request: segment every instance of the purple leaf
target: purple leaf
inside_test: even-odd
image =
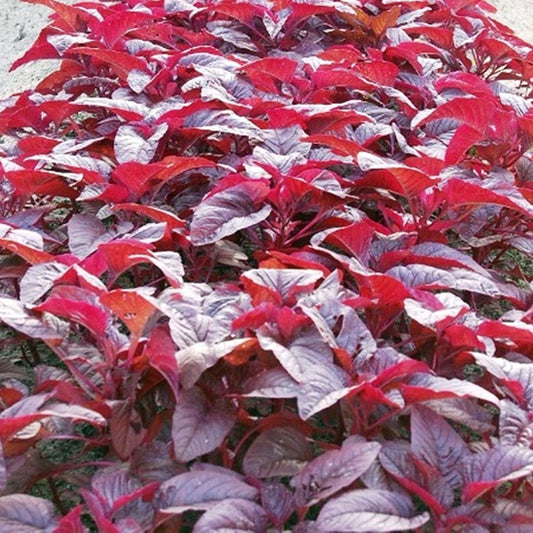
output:
[[[155,266],[161,270],[171,284],[175,286],[180,285],[183,280],[184,270],[181,257],[177,252],[169,251],[159,251],[147,255],[147,259]],[[136,258],[136,256],[132,256],[132,260]]]
[[[180,380],[184,388],[191,388],[197,381],[205,370],[215,365],[218,361],[249,340],[249,338],[240,338],[220,342],[215,344],[211,343],[201,342],[194,344],[176,352],[176,357],[180,371]]]
[[[387,271],[386,274],[396,278],[402,282],[407,288],[430,289],[446,289],[453,288],[455,284],[455,279],[450,273],[444,270],[424,265],[415,264],[404,266],[397,266]]]
[[[121,518],[128,518],[133,520],[138,525],[148,528],[151,526],[153,515],[153,508],[151,504],[142,500],[144,493],[153,489],[150,487],[143,487],[139,480],[133,477],[129,472],[129,468],[127,464],[117,464],[108,468],[101,470],[92,478],[91,487],[93,494],[97,496],[101,502],[104,502],[109,516],[113,516],[117,522]]]
[[[0,530],[5,532],[30,533],[35,533],[39,532],[52,533],[57,523],[53,504],[49,501],[41,498],[23,494],[13,494],[0,497]]]
[[[189,12],[195,8],[188,0],[164,0],[164,11],[168,14],[185,12]]]
[[[424,302],[408,298],[404,302],[405,311],[410,318],[423,325],[434,329],[442,322],[446,323],[446,321],[459,316],[466,312],[470,311],[470,308],[463,300],[451,293],[445,292],[441,292],[435,295],[438,302],[434,302],[433,305],[424,305]]]
[[[171,478],[163,483],[156,494],[155,501],[156,508],[162,512],[176,514],[188,510],[208,510],[223,500],[254,500],[258,495],[258,490],[240,479],[235,473],[230,471],[224,472],[222,468],[218,471],[208,470],[190,471]]]
[[[428,401],[423,404],[439,415],[468,426],[472,429],[481,433],[486,432],[490,432],[494,430],[492,423],[492,415],[485,409],[469,399],[465,398],[445,398],[441,400],[434,400]]]
[[[66,153],[53,153],[48,156],[42,155],[38,157],[40,161],[55,165],[60,165],[68,168],[72,170],[86,170],[92,172],[99,173],[104,176],[108,177],[113,167],[108,163],[101,159],[79,155],[73,155]]]
[[[142,427],[142,423],[138,412],[133,406],[131,401],[125,400],[112,400],[107,402],[111,410],[111,416],[109,422],[110,427],[111,439],[115,453],[123,460],[128,460],[135,448],[140,445],[144,437],[146,430]]]
[[[116,501],[122,497],[131,493],[142,487],[138,480],[134,480],[128,473],[127,468],[116,465],[116,467],[110,467],[100,471],[94,476],[91,482],[91,487],[94,493],[98,495],[111,509]]]
[[[234,28],[235,25],[230,23],[226,25],[221,22],[215,23],[217,22],[209,23],[206,26],[209,32],[212,35],[228,43],[237,48],[253,52],[257,52],[257,47],[249,36],[245,33]]]
[[[492,357],[479,353],[472,353],[478,364],[483,367],[493,376],[504,381],[516,382],[521,386],[523,396],[529,407],[533,407],[533,364],[510,361],[503,358]]]
[[[338,345],[349,353],[357,354],[357,357],[363,359],[370,356],[375,353],[377,349],[377,345],[376,341],[365,324],[358,316],[356,311],[344,305],[342,309],[343,320],[341,329],[337,337],[337,341]]]
[[[456,290],[463,291],[463,290],[486,295],[493,297],[503,296],[503,289],[487,274],[481,274],[462,268],[452,268],[450,271],[456,281],[453,286]]]
[[[380,463],[393,479],[407,489],[407,494],[415,494],[435,512],[441,514],[454,503],[454,492],[452,488],[436,469],[416,458],[411,452],[411,448],[405,441],[391,441],[383,444],[379,457]]]
[[[310,462],[291,480],[291,485],[296,487],[296,496],[299,506],[305,505],[310,506],[332,495],[341,489],[350,485],[364,473],[376,459],[381,446],[375,442],[365,442],[357,437],[348,437],[340,449],[327,451]]]
[[[305,131],[299,126],[291,126],[289,127],[270,129],[264,129],[263,132],[264,139],[262,146],[271,153],[282,155],[288,155],[296,152],[303,156],[307,156],[311,147],[301,141],[305,136]]]
[[[294,493],[283,484],[277,481],[267,481],[262,482],[260,490],[261,504],[271,522],[280,528],[289,518],[295,509],[295,500]]]
[[[217,504],[206,511],[194,526],[193,533],[211,533],[215,531],[230,531],[236,533],[266,533],[268,526],[268,519],[264,510],[257,504],[251,501],[240,499],[236,499],[232,500],[228,499]]]
[[[8,473],[7,471],[5,458],[2,445],[0,441],[0,491],[2,491],[3,492],[6,488],[8,480]]]
[[[235,422],[234,407],[226,400],[211,401],[199,387],[188,390],[181,391],[174,413],[172,423],[172,438],[174,445],[174,451],[177,459],[182,462],[187,462],[212,451],[217,448],[232,428]]]
[[[249,270],[242,275],[242,278],[255,284],[269,288],[278,293],[281,297],[283,301],[289,300],[299,293],[309,291],[315,284],[319,280],[323,277],[323,273],[318,270],[304,269],[264,269]]]
[[[44,403],[49,399],[50,395],[48,394],[39,394],[25,397],[6,408],[0,413],[0,420],[7,420],[13,418],[39,414],[39,410]]]
[[[43,238],[41,234],[36,231],[33,231],[29,229],[18,228],[14,228],[6,224],[0,222],[0,239],[11,241],[38,250],[43,250]],[[16,221],[12,222],[16,224]]]
[[[469,502],[477,498],[487,491],[506,481],[510,481],[530,475],[533,470],[533,450],[517,446],[499,446],[464,458],[461,470],[465,484],[463,491],[463,501]]]
[[[293,398],[297,396],[298,392],[299,384],[294,380],[290,376],[286,371],[281,368],[271,368],[264,371],[252,377],[243,384],[243,391],[242,396],[265,398]]]
[[[167,224],[164,222],[160,222],[158,223],[154,222],[152,223],[147,223],[132,231],[127,233],[122,236],[125,239],[132,239],[143,242],[148,243],[153,243],[158,241],[164,237],[166,232]],[[179,253],[175,255],[179,257]]]
[[[58,262],[51,262],[47,263],[41,263],[30,267],[26,272],[20,283],[20,300],[26,303],[34,303],[47,293],[54,285],[57,280],[66,272],[68,267]]]
[[[220,133],[226,133],[235,135],[248,137],[255,140],[262,140],[263,136],[262,130],[249,120],[241,116],[230,110],[219,110],[207,109],[195,113],[187,117],[184,123],[187,128],[192,128]]]
[[[507,446],[511,446],[515,445],[529,447],[533,438],[533,421],[531,421],[527,412],[511,401],[503,399],[500,402],[499,430],[500,444]]]
[[[204,199],[196,208],[194,212],[190,230],[190,237],[193,244],[199,246],[210,244],[232,235],[238,231],[255,225],[264,220],[270,215],[272,208],[267,204],[260,205],[268,192],[265,184],[256,180],[243,182],[227,188]]]
[[[471,270],[477,272],[482,275],[488,275],[487,271],[484,269],[468,255],[441,243],[431,242],[426,242],[414,246],[411,250],[412,255],[418,260],[423,259],[424,264],[430,261],[437,267],[449,264],[450,266],[463,267]]]
[[[68,328],[65,323],[57,319],[51,315],[40,315],[32,314],[30,310],[21,302],[8,298],[0,298],[0,320],[17,331],[30,337],[55,342],[59,342],[65,339],[68,333]]]
[[[363,359],[375,353],[377,346],[375,340],[363,321],[359,317],[354,309],[341,302],[351,296],[339,283],[337,277],[339,273],[334,273],[310,294],[299,299],[298,304],[301,309],[313,322],[325,342],[332,348],[342,348],[349,353],[357,353],[359,359]],[[341,324],[340,331],[335,335],[332,329],[338,329],[339,322]]]
[[[132,161],[143,163],[150,163],[153,159],[160,141],[168,129],[168,125],[164,124],[159,124],[149,136],[134,126],[125,124],[119,127],[114,140],[115,157],[120,164]]]
[[[299,164],[305,164],[308,155],[310,150],[310,145],[303,142],[302,141],[306,134],[300,126],[293,126],[284,128],[263,130],[264,140],[261,146],[255,147],[253,151],[253,161],[261,166],[265,165],[276,168],[281,172],[286,173],[293,167]]]
[[[420,400],[430,400],[435,399],[439,396],[449,395],[449,397],[458,397],[475,398],[489,402],[498,405],[499,400],[494,394],[482,387],[473,383],[455,378],[447,379],[443,377],[418,372],[413,375],[409,381],[409,385],[402,387],[402,393],[404,397],[409,393],[409,399],[416,400],[417,396],[416,391],[409,388],[413,387],[419,389],[421,393]],[[427,390],[427,397],[423,396]],[[411,396],[412,391],[416,394]]]
[[[113,235],[110,231],[108,234],[104,225],[96,216],[89,214],[77,214],[71,218],[67,226],[67,230],[69,241],[69,249],[71,253],[81,258],[85,258],[97,249],[98,245],[102,242],[106,242],[112,239]]]
[[[370,531],[381,532],[393,532],[404,531],[419,528],[429,520],[428,512],[415,516],[415,510],[410,498],[398,493],[381,490],[362,489],[349,492],[326,503],[320,512],[317,521],[317,525],[320,531],[351,532],[366,532]]]
[[[204,296],[199,294],[187,295],[183,295],[176,290],[176,297],[181,299],[174,304],[171,302],[167,309],[163,309],[170,317],[169,323],[171,336],[173,340],[179,348],[183,349],[187,347],[192,346],[199,342],[206,341],[216,342],[225,338],[229,331],[229,326],[227,329],[221,327],[220,321],[216,322],[202,308],[200,297]]]
[[[141,482],[145,484],[155,482],[161,483],[174,476],[184,472],[184,467],[175,461],[172,457],[170,443],[164,443],[158,440],[154,440],[150,445],[142,445],[137,447],[130,458],[131,467]]]
[[[518,523],[533,525],[533,510],[527,502],[511,499],[497,498],[492,505],[494,512],[501,517],[504,524],[508,524],[510,521],[514,521]]]
[[[242,313],[241,305],[247,300],[241,294],[221,289],[213,290],[208,285],[188,283],[182,285],[179,289],[166,291],[158,300],[161,310],[170,317],[170,333],[175,344],[181,349],[203,342],[215,344],[227,339],[230,335],[232,322]]]
[[[306,329],[299,332],[298,336],[285,345],[273,337],[261,331],[257,331],[257,337],[260,344],[263,349],[272,351],[285,370],[289,373],[292,378],[303,384],[313,377],[313,373],[317,371],[317,367],[329,366],[333,359],[333,355],[331,350],[328,345],[324,342],[318,332],[313,329]]]
[[[429,409],[420,405],[416,405],[411,408],[411,440],[413,453],[418,457],[439,470],[450,486],[455,487],[460,486],[460,469],[457,464],[470,453],[466,444],[444,419]]]
[[[95,411],[82,406],[82,405],[57,403],[55,404],[48,404],[45,408],[40,411],[41,414],[49,416],[56,416],[73,420],[84,421],[97,425],[106,425],[107,421],[106,418],[99,413]]]
[[[304,434],[296,429],[289,427],[276,427],[263,432],[255,439],[247,451],[243,461],[243,471],[248,475],[263,478],[294,475],[302,469],[306,462],[312,458],[311,448]]]
[[[347,395],[353,389],[348,385],[349,381],[348,374],[338,366],[331,364],[316,364],[308,374],[305,381],[299,385],[297,396],[298,411],[301,418],[306,420],[321,411],[333,405],[339,400]]]

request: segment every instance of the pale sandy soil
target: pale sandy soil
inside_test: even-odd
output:
[[[48,9],[38,5],[25,3],[20,0],[0,0],[0,99],[12,94],[35,86],[54,66],[54,61],[42,61],[25,65],[14,72],[8,73],[10,65],[26,51],[36,38],[40,30],[47,20]],[[533,0],[491,0],[499,9],[498,18],[505,24],[514,29],[516,33],[524,39],[533,43]],[[80,0],[60,0],[64,3],[74,3]]]
[[[498,8],[497,18],[502,22],[514,30],[516,34],[528,42],[533,43],[533,0],[488,0]]]
[[[47,16],[51,11],[43,6],[25,3],[20,0],[0,0],[0,98],[35,86],[53,67],[54,61],[44,61],[27,64],[12,72],[8,71],[13,62],[24,54],[38,36],[40,30],[47,22]],[[75,0],[60,0],[64,3],[75,3]]]

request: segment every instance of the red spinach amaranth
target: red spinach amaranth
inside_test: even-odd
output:
[[[481,0],[252,0],[159,0],[85,1],[70,7],[55,0],[31,0],[55,10],[52,20],[18,64],[59,57],[62,65],[36,88],[5,100],[0,115],[1,354],[0,363],[0,530],[67,533],[176,531],[295,532],[407,531],[524,533],[533,529],[533,294],[533,172],[532,47],[487,15],[492,6]]]

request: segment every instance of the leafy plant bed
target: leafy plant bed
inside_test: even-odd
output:
[[[70,7],[53,0],[32,0],[55,9],[54,19],[16,66],[38,59],[62,58],[61,67],[33,90],[11,97],[0,112],[1,162],[0,433],[0,529],[59,532],[248,531],[347,532],[351,531],[524,532],[533,528],[533,422],[533,340],[531,276],[533,193],[531,82],[533,75],[533,48],[489,17],[490,4],[479,0],[267,1],[148,0],[86,1]]]

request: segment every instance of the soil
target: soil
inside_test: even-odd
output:
[[[5,98],[13,94],[34,87],[48,73],[55,68],[55,62],[51,60],[36,62],[24,65],[13,72],[9,72],[10,65],[27,50],[38,36],[40,30],[47,22],[47,16],[51,10],[39,5],[25,3],[20,0],[0,0],[0,27],[2,31],[0,35],[0,44],[4,50],[0,55],[0,98]],[[500,21],[512,28],[521,37],[529,42],[533,43],[533,0],[492,0],[499,10],[497,17]],[[72,4],[80,0],[60,0],[64,3]]]

